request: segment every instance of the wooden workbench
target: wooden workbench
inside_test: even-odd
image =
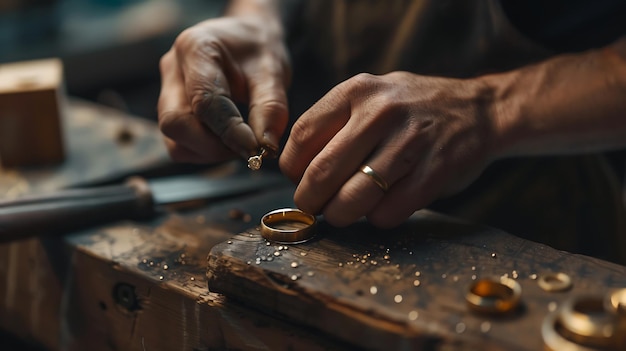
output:
[[[191,208],[172,208],[145,222],[123,221],[74,233],[63,238],[33,239],[0,246],[0,328],[50,350],[337,350],[349,350],[359,347],[378,349],[451,349],[534,350],[542,347],[538,326],[548,308],[581,291],[602,293],[611,287],[626,286],[626,268],[588,257],[573,255],[520,239],[497,230],[470,225],[429,212],[419,212],[405,226],[393,231],[378,232],[363,222],[339,231],[321,223],[316,240],[284,250],[271,261],[256,265],[258,254],[277,252],[277,245],[267,244],[259,235],[255,225],[266,211],[292,205],[293,186],[286,184],[258,193]],[[32,171],[3,171],[0,177],[0,190],[10,197],[25,192],[118,178],[168,163],[156,126],[94,106],[75,103],[68,129],[83,130],[68,134],[71,153],[67,163],[55,169]],[[511,318],[492,319],[467,313],[462,297],[473,276],[515,274],[524,290],[523,310]],[[562,270],[575,278],[572,291],[548,294],[539,289],[530,275]],[[133,145],[116,142],[116,133],[122,125],[130,126],[137,137]],[[240,165],[226,165],[219,172],[235,172]],[[210,287],[206,274],[209,267]]]

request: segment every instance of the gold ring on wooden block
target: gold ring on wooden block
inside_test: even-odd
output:
[[[364,165],[358,170],[369,177],[383,192],[387,191],[389,187],[387,181],[370,167],[371,166],[365,165]]]
[[[477,312],[493,314],[505,314],[515,309],[519,304],[522,290],[520,284],[513,279],[506,277],[498,278],[485,278],[478,280],[471,285],[466,297],[466,301],[469,308]]]
[[[597,349],[584,346],[573,342],[567,339],[557,331],[558,325],[558,311],[556,311],[548,314],[544,319],[541,330],[542,335],[547,351],[560,351],[564,350],[573,351],[596,351]]]
[[[626,288],[621,288],[610,293],[605,300],[605,308],[614,311],[623,318],[626,318]]]
[[[611,347],[615,344],[616,336],[618,329],[618,316],[611,310],[606,309],[602,297],[584,296],[566,300],[559,309],[558,322],[561,326],[560,331],[566,338],[579,344],[599,348]]]
[[[538,280],[538,284],[544,291],[551,292],[558,292],[567,290],[572,287],[572,281],[569,275],[561,272],[557,273],[554,273],[542,275]]]
[[[264,215],[261,220],[261,233],[264,238],[270,241],[281,243],[292,244],[301,243],[306,241],[313,237],[315,233],[316,220],[315,216],[305,213],[298,209],[286,208],[272,211]]]

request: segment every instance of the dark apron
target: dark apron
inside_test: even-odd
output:
[[[301,9],[300,18],[290,30],[297,39],[291,42],[294,62],[294,86],[291,92],[292,115],[297,116],[337,83],[361,72],[381,74],[396,70],[402,70],[421,74],[463,78],[512,69],[544,59],[554,54],[525,37],[509,22],[498,1],[428,0],[316,0],[307,2]],[[620,182],[602,155],[521,158],[494,162],[471,187],[452,197],[436,202],[430,208],[502,229],[527,239],[544,243],[559,249],[586,254],[626,264],[626,220]]]

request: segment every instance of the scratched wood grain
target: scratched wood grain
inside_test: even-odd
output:
[[[148,350],[221,350],[226,349],[249,350],[346,350],[342,344],[305,328],[298,328],[278,319],[228,302],[220,295],[208,291],[205,277],[207,253],[213,245],[252,226],[268,208],[290,204],[293,189],[288,187],[280,191],[237,198],[217,204],[199,203],[200,207],[166,208],[153,220],[142,222],[119,222],[57,238],[42,240],[33,239],[0,245],[0,328],[46,350]],[[25,193],[114,179],[169,163],[157,125],[89,103],[73,102],[71,115],[66,122],[70,146],[68,162],[58,167],[22,170],[1,170],[0,175],[0,192],[7,199]],[[136,138],[130,143],[119,143],[115,139],[120,128],[130,128]],[[209,171],[222,176],[239,168],[226,165]],[[232,216],[233,209],[248,216]]]
[[[214,247],[209,256],[208,280],[210,290],[299,324],[311,327],[359,347],[378,350],[450,350],[543,350],[540,327],[549,307],[577,294],[604,294],[613,287],[626,287],[626,267],[584,256],[570,254],[518,238],[498,230],[470,225],[423,210],[414,215],[406,225],[393,231],[377,230],[363,222],[344,229],[336,229],[322,223],[316,239],[281,250],[281,245],[268,244],[256,229],[250,230]],[[517,278],[523,289],[521,310],[507,318],[492,318],[470,312],[463,298],[474,279],[504,275]],[[568,292],[548,293],[539,288],[535,275],[563,271],[572,277],[575,286]]]

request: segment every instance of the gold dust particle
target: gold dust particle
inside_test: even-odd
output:
[[[401,303],[403,299],[402,295],[398,295],[400,294],[394,296],[394,302],[397,303]]]
[[[375,286],[371,286],[370,288],[370,292],[372,295],[376,295],[378,291],[377,287]]]
[[[390,255],[385,255],[382,257],[386,260],[389,260],[390,259]]]
[[[533,280],[536,280],[538,277],[538,275],[533,273],[534,274],[530,274],[529,278]]]
[[[164,264],[163,267],[164,270],[168,270],[169,266],[166,264]]]
[[[454,282],[458,282],[459,278],[458,276],[453,276],[453,280]]]
[[[463,333],[466,329],[466,325],[462,322],[461,322],[457,324],[455,328],[456,332],[459,334]]]
[[[142,262],[142,263],[146,264],[148,262],[147,259],[143,259]]]
[[[421,272],[420,271],[416,271],[415,274],[416,278],[417,277],[421,276]]]
[[[307,276],[311,277],[314,276],[315,272],[314,274],[314,271],[308,271],[307,274]]]
[[[298,263],[296,262],[292,262],[291,265],[292,268],[297,268],[298,267]]]
[[[274,256],[279,257],[277,256],[281,256],[281,253],[279,251],[275,251],[274,254]]]
[[[291,277],[290,277],[292,281],[296,281],[298,278],[298,276],[294,274],[295,275],[291,275]]]
[[[558,306],[556,302],[553,301],[548,304],[548,309],[550,312],[554,312],[557,308]]]
[[[195,281],[195,277],[191,277],[190,279],[191,281]]]
[[[482,333],[486,333],[490,331],[491,327],[491,323],[487,321],[481,322],[480,329]]]
[[[165,278],[162,276],[163,275],[159,276],[159,280],[163,280]]]
[[[471,276],[472,281],[473,280],[476,280],[477,278],[477,277],[475,274]]]
[[[267,243],[264,245],[269,246],[272,244],[270,242],[265,242]]]
[[[343,267],[343,263],[338,263],[339,268],[340,267]]]
[[[233,243],[232,240],[228,240],[227,242],[228,244],[232,244]]]
[[[414,321],[418,319],[419,315],[419,313],[418,312],[413,310],[414,311],[410,311],[408,315],[409,320]]]
[[[377,265],[377,261],[373,260],[371,260],[370,263],[372,265]]]
[[[306,256],[307,254],[307,252],[300,252],[301,257],[302,256]]]
[[[415,281],[414,279],[413,285],[416,287],[420,286],[421,283],[420,280],[416,279]]]
[[[496,253],[492,253],[491,256],[493,258],[497,258],[497,254]]]
[[[519,276],[518,272],[514,270],[513,272],[512,270],[512,277],[513,279],[517,279]]]
[[[476,266],[472,266],[471,269],[473,271],[477,270],[476,269]]]

